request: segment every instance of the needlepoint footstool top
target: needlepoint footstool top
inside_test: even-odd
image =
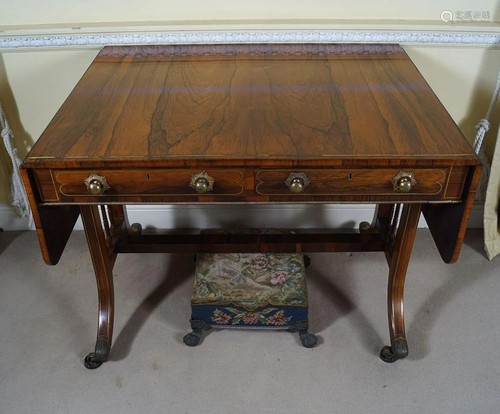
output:
[[[304,307],[308,306],[304,260],[302,254],[243,254],[201,254],[197,256],[197,262],[194,287],[191,301],[191,305],[233,305],[250,311],[267,306],[283,306]]]

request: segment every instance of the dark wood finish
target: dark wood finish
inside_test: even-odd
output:
[[[112,270],[113,268],[113,262],[108,253],[108,248],[102,226],[98,208],[97,206],[93,206],[81,205],[81,213],[96,278],[98,295],[98,320],[97,337],[95,351],[87,356],[86,361],[87,368],[96,368],[108,358],[111,346],[112,340],[114,317],[114,291]]]
[[[388,286],[388,315],[392,354],[395,359],[405,358],[408,353],[408,347],[406,341],[406,337],[404,319],[404,293],[405,279],[419,220],[421,208],[421,204],[407,204],[403,208],[393,250],[392,249]]]
[[[448,180],[444,191],[443,200],[462,200],[462,196],[465,184],[469,171],[474,170],[475,167],[465,167],[455,166],[451,167],[448,175]]]
[[[120,205],[111,205],[107,206],[108,216],[111,223],[110,228],[110,232],[111,238],[108,242],[108,254],[111,260],[113,266],[116,259],[117,253],[116,247],[121,238],[126,236],[126,217],[125,210],[124,206]]]
[[[391,226],[395,210],[395,204],[377,204],[375,210],[374,217],[372,223],[372,229],[377,232],[382,234],[384,238],[385,246],[384,250],[389,266],[390,266],[392,259],[393,243],[391,231]]]
[[[215,179],[214,189],[209,193],[200,196],[189,185],[192,175],[200,173],[202,169],[117,169],[73,170],[48,170],[50,179],[37,179],[40,171],[45,178],[47,170],[35,170],[37,185],[43,201],[47,203],[58,203],[93,202],[97,203],[114,202],[135,203],[146,202],[171,203],[187,201],[198,202],[232,202],[307,201],[373,201],[396,202],[411,201],[460,202],[467,167],[434,169],[406,168],[407,171],[414,173],[417,183],[409,193],[395,192],[391,179],[404,169],[399,168],[329,169],[300,169],[266,170],[246,168],[236,169],[208,169],[204,170]],[[306,173],[311,182],[301,194],[292,194],[284,182],[291,173],[299,171]],[[110,187],[102,196],[92,196],[87,189],[83,180],[93,173],[105,177]]]
[[[104,227],[105,234],[105,238],[108,245],[108,248],[112,247],[111,240],[112,239],[110,227],[109,222],[108,213],[106,207],[107,206],[102,205],[100,206],[101,210],[101,215]]]
[[[232,165],[279,166],[280,159],[290,166],[299,166],[303,160],[318,165],[331,165],[331,159],[376,166],[389,166],[392,161],[409,165],[428,165],[429,160],[445,160],[446,164],[478,165],[472,149],[449,115],[401,47],[397,45],[229,45],[108,47],[101,51],[26,158],[26,166],[62,165],[73,168],[156,166],[175,167],[195,160],[197,166],[227,166]]]
[[[62,200],[71,199],[71,196],[90,196],[83,180],[93,173],[105,176],[111,188],[105,192],[107,196],[131,196],[192,195],[197,195],[196,191],[190,187],[191,176],[202,171],[193,169],[181,170],[177,169],[165,170],[95,170],[61,171],[57,170],[53,171],[57,189]],[[242,182],[243,172],[236,169],[220,169],[214,170],[210,169],[205,171],[216,180],[212,196],[225,195],[240,195],[244,189]]]
[[[80,209],[78,205],[64,206],[48,206],[42,205],[38,191],[32,191],[37,188],[31,171],[22,169],[20,171],[32,210],[35,226],[43,258],[46,264],[51,265],[56,265],[59,261],[76,222],[80,214]]]
[[[119,235],[125,223],[125,215],[126,217],[124,206],[120,205],[112,205],[108,207],[108,211],[111,222],[111,226],[112,236],[114,237],[117,235]]]
[[[95,351],[86,358],[86,367],[96,368],[108,357],[112,338],[113,316],[113,289],[112,268],[117,254],[132,252],[241,252],[384,251],[389,263],[388,303],[391,346],[383,349],[380,357],[390,363],[408,354],[404,325],[403,302],[404,283],[422,203],[424,212],[443,259],[449,263],[458,257],[481,169],[472,148],[401,47],[397,45],[205,45],[108,47],[101,51],[25,159],[22,169],[45,261],[51,264],[57,263],[75,221],[81,211],[97,281],[99,301],[99,322]],[[279,203],[373,202],[378,205],[372,226],[357,234],[203,235],[127,235],[126,214],[121,204],[212,203]],[[192,175],[206,170],[215,180],[213,191],[199,195],[188,185]],[[390,181],[400,171],[414,172],[417,183],[408,194],[395,192]],[[301,194],[291,194],[284,182],[291,173],[306,172],[311,182]],[[91,195],[83,182],[91,173],[105,176],[110,187],[103,195]],[[102,222],[98,205],[102,206]]]
[[[47,202],[58,202],[60,201],[56,185],[53,178],[53,174],[52,170],[48,169],[33,169],[33,177],[36,183],[38,191],[40,196],[40,200]]]
[[[392,197],[399,194],[394,189],[391,181],[401,169],[380,169],[335,169],[311,170],[305,169],[300,171],[306,173],[310,183],[304,190],[304,194],[319,195],[341,195],[354,196],[359,194],[368,195],[388,195]],[[447,171],[443,169],[412,169],[417,183],[408,195],[420,196],[424,194],[431,196],[441,193],[447,180]],[[291,173],[298,170],[259,170],[256,174],[256,184],[255,191],[262,195],[289,195],[290,191],[284,183]]]
[[[474,169],[470,169],[465,186],[465,195],[462,203],[456,204],[443,205],[439,208],[431,204],[423,206],[423,213],[438,249],[444,262],[449,263],[454,263],[458,259],[465,234],[467,228],[467,224],[474,201],[477,187],[481,174],[481,168],[479,167]]]
[[[147,235],[137,236],[130,235],[121,241],[116,247],[117,253],[215,253],[228,252],[233,253],[246,252],[283,253],[332,252],[375,251],[382,251],[386,248],[383,238],[380,234],[341,233],[333,234],[318,233],[302,234],[235,234],[231,235],[215,234]]]

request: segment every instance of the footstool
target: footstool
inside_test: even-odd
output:
[[[212,327],[229,328],[280,329],[298,333],[303,346],[311,348],[317,344],[316,336],[308,332],[308,301],[305,274],[304,256],[300,254],[261,254],[240,253],[236,254],[199,254],[196,258],[196,268],[194,286],[191,302],[192,313],[190,322],[192,331],[184,337],[184,343],[189,346],[198,346],[203,331]]]

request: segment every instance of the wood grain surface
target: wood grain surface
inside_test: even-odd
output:
[[[335,160],[379,165],[396,160],[401,163],[429,164],[429,160],[447,160],[446,164],[476,165],[477,161],[469,144],[426,82],[401,47],[397,45],[308,44],[291,45],[267,44],[263,45],[206,45],[106,47],[101,51],[35,145],[26,159],[25,166],[36,167],[88,168],[116,166],[161,166],[165,167],[185,165],[191,161],[197,165],[227,166],[230,159],[232,164],[263,166],[303,165],[330,165]]]

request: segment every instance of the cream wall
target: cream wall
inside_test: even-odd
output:
[[[500,47],[454,46],[405,46],[405,49],[443,104],[469,141],[473,143],[477,131],[475,127],[487,112],[495,86],[500,66]],[[496,134],[500,121],[500,101],[491,120],[491,131],[487,136],[487,154],[491,156],[496,140]]]
[[[14,135],[19,156],[22,160],[76,84],[100,49],[85,50],[45,51],[2,53],[0,57],[0,97],[3,109]],[[2,164],[0,171],[0,203],[9,203],[9,184],[11,165],[3,145],[0,145],[0,160]]]
[[[172,0],[93,0],[79,1],[57,0],[25,0],[21,2],[2,2],[2,12],[0,16],[0,25],[64,24],[69,23],[102,22],[170,21],[177,20],[266,19],[390,19],[413,20],[438,20],[442,10],[461,11],[492,11],[492,20],[500,20],[497,0],[423,0],[419,1],[401,0],[358,0],[354,1],[316,0],[254,0],[250,1],[226,0],[188,0],[184,1]]]

